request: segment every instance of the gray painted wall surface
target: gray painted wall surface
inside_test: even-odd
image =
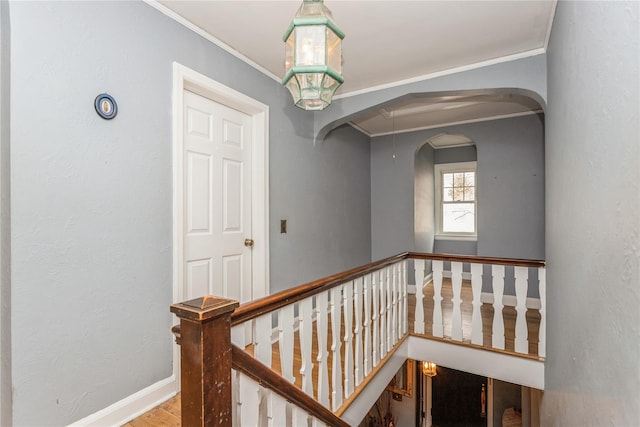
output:
[[[377,259],[415,248],[414,229],[414,153],[427,139],[442,132],[459,133],[465,134],[476,142],[478,161],[477,167],[479,200],[478,205],[478,255],[542,259],[544,255],[544,168],[542,123],[536,115],[449,127],[396,135],[395,144],[390,136],[372,138],[371,146],[372,236],[372,258]],[[457,245],[441,246],[436,241],[436,251],[440,248],[447,252]],[[471,242],[462,242],[465,250],[472,251]]]
[[[496,138],[495,130],[488,126],[470,136],[477,144],[478,228],[478,255],[530,259],[544,259],[544,201],[544,128],[542,119],[535,115],[493,122],[500,128],[500,136]]]
[[[434,158],[436,151],[429,144],[425,144],[416,152],[414,166],[415,166],[414,193],[414,216],[415,220],[414,227],[414,232],[415,250],[419,252],[434,252],[435,221],[434,212],[434,199],[435,195],[434,178]],[[413,263],[410,261],[408,279],[410,283],[415,283],[415,272]],[[428,275],[432,270],[430,260],[425,261],[425,275]]]
[[[434,158],[436,151],[428,144],[424,144],[417,152],[415,156],[415,177],[414,181],[415,203],[415,250],[421,252],[433,252],[434,244],[435,227],[434,208],[435,189],[434,184]]]
[[[283,261],[278,268],[272,268],[272,291],[281,290],[314,279],[322,277],[371,262],[371,224],[369,138],[350,126],[343,126],[331,132],[323,142],[315,145],[307,156],[313,156],[313,161],[298,161],[309,148],[308,144],[301,143],[298,147],[289,147],[290,173],[285,185],[278,187],[284,202],[271,208],[272,222],[279,224],[280,219],[287,219],[288,234],[280,234],[279,230],[271,235],[272,267],[278,259]]]
[[[417,149],[424,144],[425,138],[417,133],[395,134],[395,139],[391,136],[371,138],[371,227],[372,259],[377,260],[403,252],[415,250],[414,215],[414,177],[415,155]]]
[[[9,151],[10,141],[10,29],[9,8],[7,2],[0,2],[0,426],[11,426],[12,387],[11,376],[11,309],[10,230],[10,155]]]
[[[172,297],[172,202],[171,115],[172,61],[176,61],[270,106],[270,263],[272,292],[370,260],[370,247],[368,146],[361,134],[347,130],[336,131],[325,143],[312,146],[313,115],[293,107],[287,89],[141,2],[10,2],[12,47],[11,117],[13,294],[12,310],[14,426],[67,425],[171,375],[172,355],[170,302]],[[115,97],[121,111],[113,121],[103,121],[92,111],[95,95],[106,91]],[[280,218],[289,220],[289,235],[279,236]]]
[[[639,109],[640,5],[637,1],[615,2],[559,2],[549,45],[549,92],[546,142],[547,188],[547,350],[544,394],[542,402],[542,425],[640,426],[640,337],[640,277],[639,273],[640,219],[640,114]]]
[[[434,161],[435,165],[436,164],[477,161],[477,151],[475,146],[463,146],[465,147],[443,148],[435,150]]]
[[[434,243],[434,252],[437,253],[447,254],[468,255],[477,255],[477,241],[465,241],[443,240],[438,239]]]

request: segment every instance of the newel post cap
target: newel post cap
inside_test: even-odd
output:
[[[180,303],[174,304],[170,306],[170,311],[175,314],[181,319],[185,319],[189,320],[202,322],[220,317],[235,310],[239,305],[239,301],[213,296],[206,296]]]

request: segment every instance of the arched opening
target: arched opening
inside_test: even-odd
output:
[[[376,259],[406,250],[430,251],[471,255],[544,259],[544,114],[541,105],[533,98],[514,89],[484,90],[412,95],[372,108],[351,119],[351,124],[370,134],[371,148],[372,257]],[[477,229],[474,237],[439,236],[436,227],[434,166],[438,164],[446,164],[477,161]],[[458,137],[472,142],[459,143]]]

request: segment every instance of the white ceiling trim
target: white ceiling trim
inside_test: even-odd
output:
[[[363,89],[334,96],[334,100],[368,93],[422,81],[476,69],[494,65],[513,61],[546,53],[546,48],[539,48],[527,51],[476,63],[453,68],[411,78]]]
[[[475,142],[465,135],[461,134],[454,134],[442,133],[430,138],[426,141],[432,148],[437,150],[439,149],[454,148],[467,146],[471,146],[475,145]]]
[[[403,117],[425,113],[434,111],[458,109],[474,105],[483,104],[483,102],[473,101],[460,101],[458,102],[444,102],[432,104],[427,104],[409,108],[389,109],[384,108],[379,111],[386,119],[392,119],[396,117]]]
[[[215,45],[269,77],[281,84],[281,79],[277,76],[239,52],[201,28],[181,16],[172,10],[158,2],[157,0],[142,0],[144,2],[180,24],[204,38]]]
[[[370,134],[365,131],[352,122],[348,123],[361,132],[370,137],[377,137],[403,133],[407,133],[425,130],[434,129],[451,126],[482,122],[487,121],[498,120],[523,116],[543,113],[543,110],[533,110],[531,111],[527,111],[515,113],[485,117],[453,122],[444,123],[440,124],[414,128],[398,130],[390,132],[385,132],[373,134]]]

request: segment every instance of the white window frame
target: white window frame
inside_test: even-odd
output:
[[[436,164],[434,168],[435,182],[435,215],[436,227],[435,240],[453,240],[476,241],[477,237],[478,197],[477,172],[477,161],[468,162],[450,163]],[[474,222],[474,233],[452,232],[443,232],[442,228],[443,190],[443,174],[448,173],[463,172],[473,171],[475,174],[475,194],[474,201],[475,207]]]

